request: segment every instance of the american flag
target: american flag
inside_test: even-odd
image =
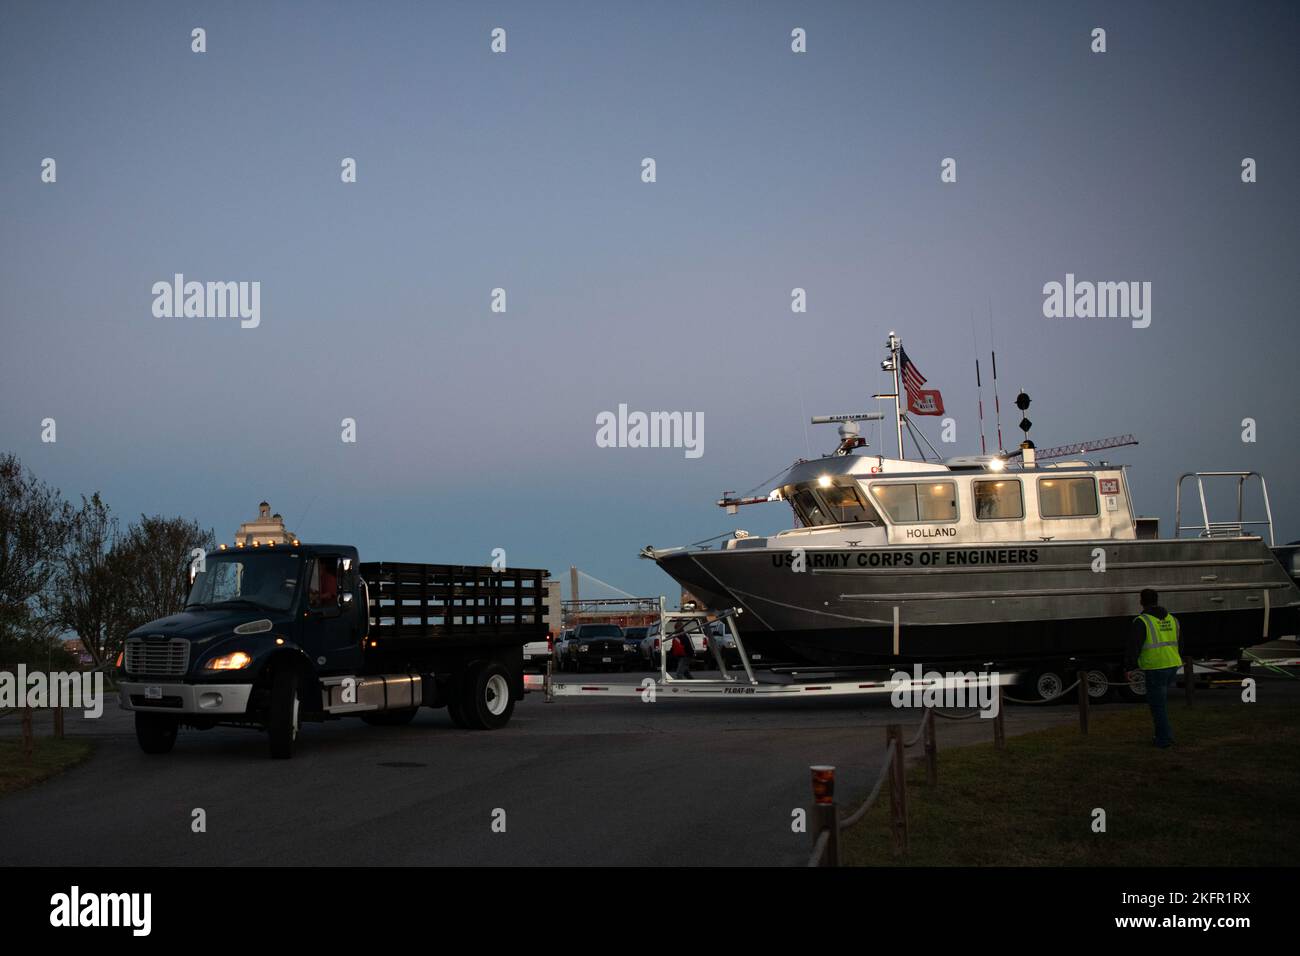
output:
[[[943,415],[944,411],[941,393],[937,390],[928,390],[923,388],[927,380],[920,372],[901,346],[899,350],[901,377],[907,397],[907,406],[909,411],[918,415]]]

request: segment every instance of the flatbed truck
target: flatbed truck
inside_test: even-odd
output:
[[[118,671],[121,707],[134,712],[137,741],[146,754],[170,753],[181,727],[242,726],[266,731],[272,758],[292,757],[302,723],[356,716],[373,725],[407,724],[421,707],[446,708],[455,726],[477,730],[504,727],[525,692],[522,646],[546,637],[544,570],[388,562],[362,563],[355,546],[292,543],[229,547],[207,555],[195,572],[187,606],[181,612],[141,626],[127,636]]]

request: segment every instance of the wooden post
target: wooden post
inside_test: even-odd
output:
[[[64,711],[62,706],[56,706],[54,709],[54,737],[61,740],[64,736]]]
[[[908,850],[908,824],[907,817],[903,735],[901,725],[891,724],[886,727],[887,748],[890,753],[891,764],[889,776],[891,815],[894,851],[896,855],[905,855]]]
[[[1194,666],[1192,660],[1189,658],[1184,660],[1183,666],[1184,670],[1185,697],[1188,705],[1192,705],[1195,680],[1194,677]]]
[[[33,740],[32,709],[25,705],[22,709],[21,722],[23,742],[23,753],[25,763],[31,764],[33,756]]]
[[[814,845],[823,830],[829,833],[825,851],[820,865],[828,867],[839,867],[839,840],[838,809],[835,803],[829,804],[814,804],[814,818],[813,837]]]
[[[1005,706],[1005,700],[1003,694],[1002,685],[999,681],[996,690],[997,709],[993,724],[995,749],[1005,749],[1005,732],[1003,715]]]
[[[937,745],[935,725],[936,721],[932,709],[927,709],[926,714],[923,735],[927,769],[927,784],[931,787],[937,786]]]
[[[1084,671],[1078,671],[1078,700],[1080,731],[1082,735],[1087,735],[1088,731],[1089,711],[1089,699],[1087,675]]]

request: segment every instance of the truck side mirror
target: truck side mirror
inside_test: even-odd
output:
[[[343,605],[348,605],[352,603],[354,598],[353,592],[348,591],[340,593],[340,600]]]

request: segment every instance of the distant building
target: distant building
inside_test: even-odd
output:
[[[563,618],[560,585],[559,580],[547,578],[544,582],[545,619],[550,636],[557,636],[563,627]]]
[[[254,520],[241,524],[236,532],[235,543],[250,547],[256,542],[262,545],[270,543],[279,544],[291,544],[296,540],[296,536],[286,530],[281,514],[271,514],[269,503],[262,501],[259,505],[259,516]]]

